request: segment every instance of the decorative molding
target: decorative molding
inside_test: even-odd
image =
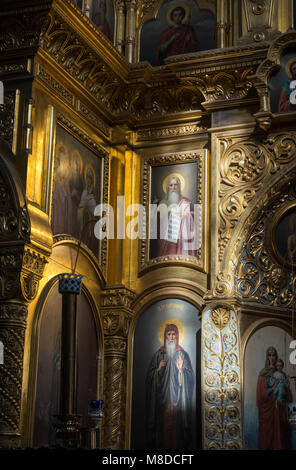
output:
[[[195,87],[197,91],[201,92],[208,103],[217,101],[232,100],[237,100],[246,97],[253,85],[249,79],[249,75],[254,74],[256,69],[256,66],[250,67],[250,66],[241,70],[235,69],[228,72],[224,70],[222,70],[211,72],[209,71],[205,74],[188,74],[188,76],[182,77],[182,81],[183,85],[187,85],[189,87]]]
[[[4,104],[0,105],[0,136],[9,144],[10,148],[12,147],[13,137],[14,118],[15,100],[15,91],[5,91],[4,100]]]
[[[149,141],[157,139],[162,139],[176,137],[192,135],[199,133],[201,131],[207,130],[203,127],[202,127],[197,124],[186,124],[184,125],[171,127],[159,128],[152,128],[148,129],[138,130],[136,134],[136,142],[143,141]]]
[[[63,87],[50,75],[38,64],[37,65],[37,77],[39,77],[43,83],[44,83],[50,87],[53,91],[59,95],[64,99],[73,107],[74,105],[74,96],[70,93]]]
[[[39,46],[40,33],[46,17],[46,12],[40,9],[33,11],[25,11],[19,12],[15,11],[15,16],[9,16],[1,15],[0,20],[0,51],[7,54],[17,49],[19,50],[27,48],[35,48]],[[48,3],[44,8],[48,7]]]
[[[111,134],[111,130],[109,126],[108,126],[100,119],[94,114],[80,101],[78,103],[78,111],[91,123],[96,126],[96,128],[103,132],[103,133],[106,137],[110,138]]]
[[[115,287],[113,288],[106,288],[102,293],[101,302],[101,306],[105,308],[106,307],[110,308],[118,307],[122,308],[123,307],[129,310],[135,298],[136,294],[135,292],[131,290],[124,287]]]
[[[92,151],[102,158],[106,158],[108,155],[105,149],[94,140],[80,128],[62,114],[58,112],[57,115],[57,122],[65,128],[65,130],[72,134],[75,137],[81,140],[83,144],[89,147],[91,151]]]
[[[19,73],[28,72],[28,64],[27,59],[18,60],[18,62],[16,63],[10,63],[0,64],[0,75],[9,75]]]
[[[203,369],[202,378],[202,385],[204,400],[203,408],[204,416],[204,450],[237,450],[242,448],[241,397],[240,357],[237,315],[234,311],[224,306],[218,306],[213,309],[208,309],[203,313],[202,336]]]
[[[131,315],[120,311],[103,311],[103,321],[104,333],[105,335],[127,337],[131,320]]]
[[[106,337],[104,343],[104,347],[105,355],[119,356],[123,355],[123,357],[126,357],[127,351],[127,342],[126,340],[121,338],[122,337]]]

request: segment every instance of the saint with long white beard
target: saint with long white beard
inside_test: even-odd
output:
[[[159,237],[157,247],[157,256],[163,256],[173,254],[185,254],[195,256],[197,252],[195,242],[194,210],[191,201],[181,194],[181,183],[179,178],[174,176],[168,180],[167,189],[167,198],[162,200],[158,206],[159,220]]]
[[[194,382],[194,374],[189,355],[179,344],[179,334],[178,327],[174,324],[167,324],[164,333],[164,345],[153,356],[148,369],[146,381],[146,388],[147,392],[146,403],[147,447],[151,449],[186,449],[190,447],[193,434],[192,425],[192,401]]]

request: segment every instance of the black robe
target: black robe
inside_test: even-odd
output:
[[[154,355],[152,359],[147,373],[146,384],[146,416],[147,446],[151,449],[187,449],[192,439],[192,399],[194,384],[194,373],[188,353],[178,346],[175,353],[172,357],[166,354],[164,347],[160,348]],[[177,359],[181,355],[183,359],[183,366],[181,374],[177,367]],[[161,360],[165,360],[166,364],[158,373],[157,369]]]

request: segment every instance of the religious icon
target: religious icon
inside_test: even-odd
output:
[[[275,249],[275,254],[286,264],[292,265],[296,263],[296,209],[292,207],[292,208],[285,213],[283,215],[277,223],[274,232],[274,241],[273,245]]]
[[[185,4],[181,4],[177,6],[173,6],[168,12],[168,22],[172,25],[163,31],[160,37],[157,49],[157,65],[163,64],[165,58],[170,56],[194,52],[199,50],[199,45],[194,28],[189,24],[187,23],[189,14],[189,7]]]
[[[200,429],[201,421],[201,397],[200,374],[201,370],[199,342],[200,342],[201,326],[198,310],[190,303],[180,299],[169,298],[161,300],[153,304],[142,313],[136,327],[134,339],[132,399],[131,449],[190,449],[201,446],[201,433]]]
[[[216,9],[215,2],[210,1],[207,3],[208,9],[200,9],[198,1],[192,0],[183,0],[181,3],[174,0],[165,0],[158,11],[155,18],[147,20],[143,26],[141,31],[140,46],[140,60],[147,60],[153,65],[160,65],[164,64],[165,59],[172,56],[210,49],[215,47],[215,17]]]
[[[82,9],[82,0],[71,0],[74,1],[75,4],[81,9]]]
[[[69,164],[68,149],[64,144],[60,142],[57,145],[54,170],[53,196],[52,207],[52,225],[54,228],[54,232],[62,234],[67,233],[71,233],[72,227],[72,203],[69,182],[67,176],[67,169]]]
[[[157,225],[157,237],[151,240],[150,253],[150,257],[160,257],[168,255],[176,255],[180,254],[187,255],[196,256],[197,250],[197,236],[195,228],[195,219],[194,204],[196,200],[197,163],[189,163],[184,165],[177,165],[152,168],[152,181],[151,200],[154,210],[154,218],[151,222]]]
[[[279,100],[278,111],[281,112],[296,111],[296,104],[292,102],[291,98],[293,91],[296,87],[296,82],[294,87],[290,84],[296,80],[296,56],[287,62],[285,69],[286,70],[286,74],[288,78],[284,83],[282,89]]]
[[[296,54],[295,47],[293,47],[286,50],[284,55],[281,58],[281,67],[277,72],[270,76],[269,82],[270,92],[270,99],[271,111],[274,113],[283,113],[296,111]]]
[[[63,234],[75,237],[80,240],[90,248],[96,256],[98,252],[98,241],[94,234],[94,226],[96,221],[94,215],[94,209],[99,204],[100,198],[100,190],[98,182],[100,178],[102,160],[79,141],[69,134],[68,134],[61,126],[57,126],[57,139],[53,180],[52,211],[52,229],[54,234]]]
[[[244,426],[245,448],[249,450],[287,450],[295,447],[295,442],[292,436],[288,416],[288,406],[293,400],[295,393],[295,383],[289,378],[295,375],[294,367],[289,361],[291,351],[289,347],[292,337],[284,330],[276,326],[268,325],[256,330],[249,339],[245,350],[244,361]]]
[[[94,251],[97,245],[97,241],[94,235],[94,226],[96,221],[94,217],[94,212],[97,202],[94,194],[94,190],[96,185],[96,178],[94,170],[90,164],[85,167],[84,176],[85,185],[81,195],[81,197],[78,209],[78,223],[82,240],[88,247]]]
[[[184,328],[181,322],[176,320],[169,320],[159,328],[162,346],[154,354],[150,363],[146,379],[147,403],[147,444],[148,448],[159,449],[186,449],[191,440],[192,428],[191,418],[192,412],[192,399],[194,383],[194,373],[189,355],[182,347],[179,343],[181,342],[181,333]]]
[[[288,379],[286,374],[283,370],[284,365],[284,361],[278,357],[277,350],[273,347],[269,347],[266,352],[266,357],[265,366],[259,373],[257,385],[257,402],[259,421],[259,450],[282,450],[290,448],[289,435],[289,424],[287,418],[287,403],[293,401]]]
[[[72,154],[70,161],[71,168],[70,169],[71,173],[70,182],[70,187],[72,203],[72,225],[73,223],[72,230],[73,236],[79,239],[80,233],[78,223],[78,210],[83,189],[83,185],[82,172],[83,165],[82,158],[79,152],[76,149]]]
[[[114,19],[113,4],[111,0],[94,0],[92,8],[92,20],[97,27],[108,39],[112,41],[113,39]]]

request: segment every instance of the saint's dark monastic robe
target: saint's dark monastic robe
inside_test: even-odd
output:
[[[192,399],[194,383],[194,374],[189,356],[179,344],[172,358],[167,354],[164,347],[161,347],[154,355],[151,361],[147,375],[146,383],[147,397],[147,446],[151,449],[187,449],[192,438]],[[183,360],[182,373],[177,369],[177,362],[180,355]],[[166,365],[159,371],[157,370],[161,360],[166,361]]]

